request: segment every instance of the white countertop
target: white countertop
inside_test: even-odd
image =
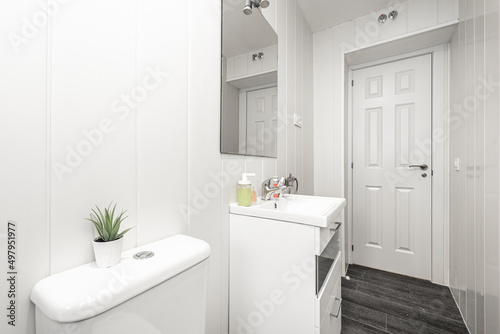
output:
[[[256,204],[249,207],[240,206],[236,203],[230,204],[230,213],[233,214],[284,221],[322,227],[326,227],[330,224],[346,205],[346,200],[342,198],[312,196],[296,195],[284,195],[286,196],[277,200],[264,201],[259,198]]]

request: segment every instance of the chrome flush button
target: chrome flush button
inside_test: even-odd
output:
[[[133,257],[134,259],[138,259],[141,260],[150,258],[154,256],[154,252],[150,251],[141,251],[143,252],[136,253]]]

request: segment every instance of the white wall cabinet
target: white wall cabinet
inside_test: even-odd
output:
[[[324,334],[341,333],[341,276],[342,258],[340,250],[343,243],[343,226],[339,222],[341,212],[326,228],[277,220],[260,218],[235,214],[230,215],[230,333],[271,333]],[[327,252],[333,254],[330,259],[325,256]]]

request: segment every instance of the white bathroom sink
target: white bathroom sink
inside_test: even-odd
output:
[[[286,197],[276,200],[264,201],[259,198],[258,203],[249,207],[240,206],[236,203],[230,205],[230,213],[255,217],[286,221],[322,227],[326,227],[330,224],[346,205],[345,199],[341,198],[295,195],[286,195]]]

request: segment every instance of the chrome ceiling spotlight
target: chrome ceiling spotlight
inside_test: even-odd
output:
[[[252,13],[252,9],[253,7],[257,8],[260,7],[265,8],[269,7],[269,3],[270,4],[268,0],[246,0],[245,5],[243,10],[244,14],[249,15],[253,14]]]
[[[246,0],[245,5],[243,11],[244,14],[247,15],[251,15],[252,13],[252,0]]]
[[[394,10],[390,12],[388,16],[389,19],[395,20],[398,15],[398,11]]]
[[[269,7],[270,3],[268,0],[264,0],[260,1],[260,6],[263,8],[265,8]]]
[[[387,18],[387,15],[385,14],[381,14],[378,19],[378,22],[382,24],[385,22],[386,22]]]

